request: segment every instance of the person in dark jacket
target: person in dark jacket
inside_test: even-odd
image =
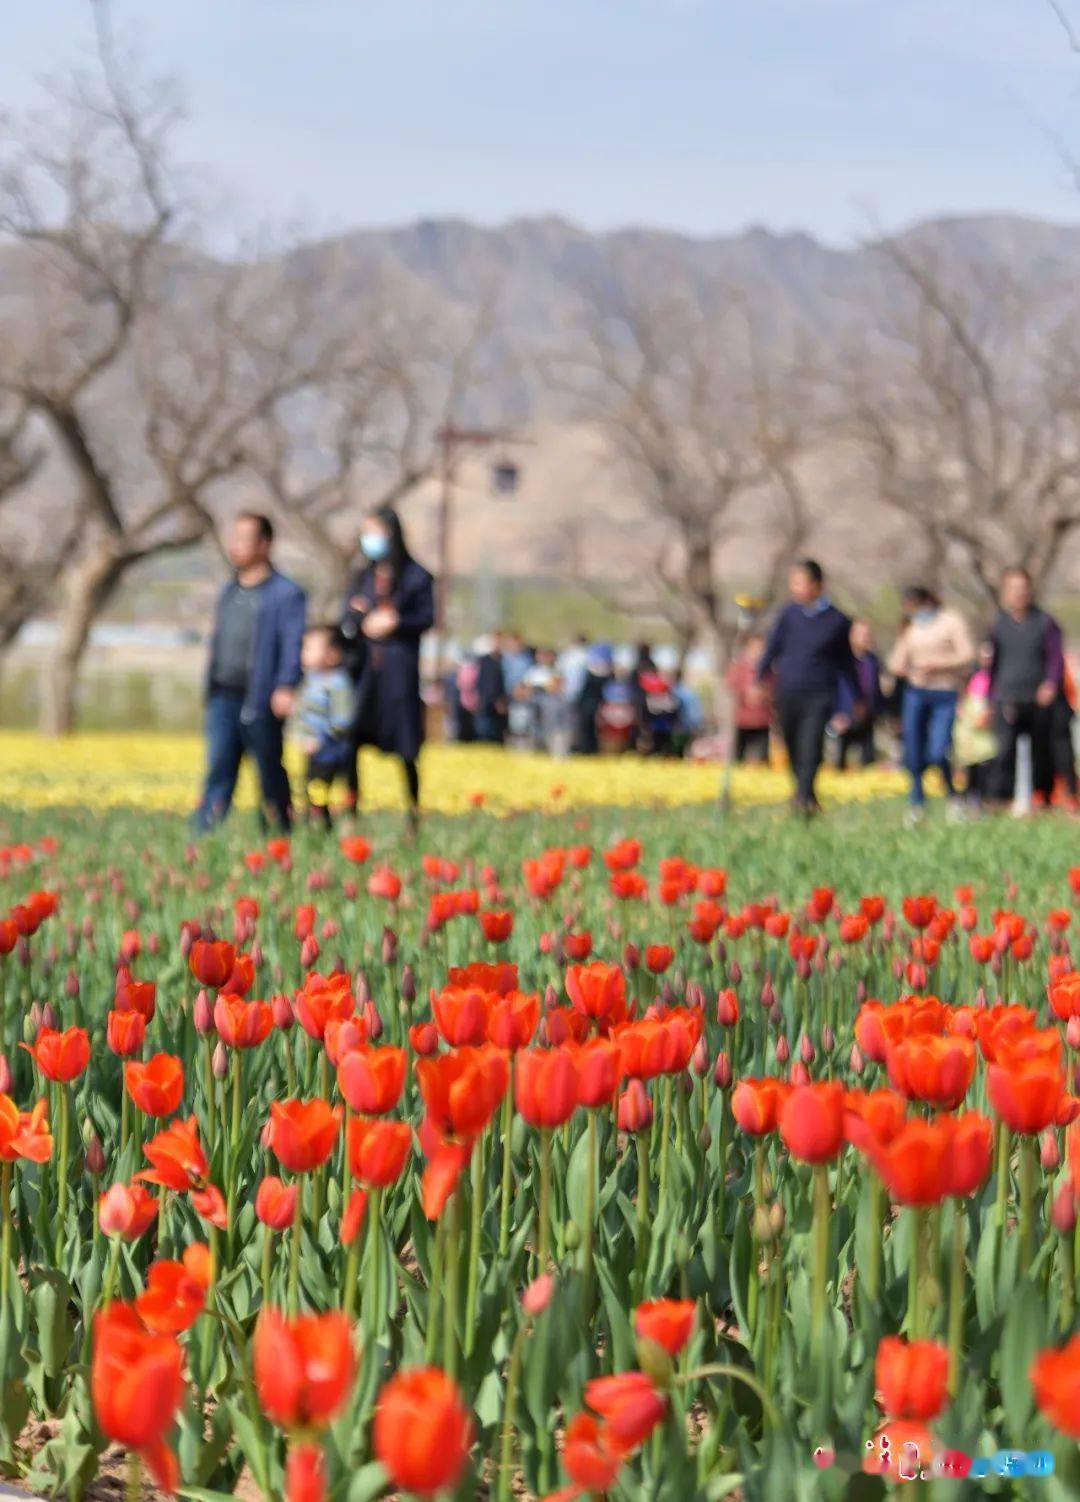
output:
[[[884,701],[881,686],[881,663],[874,647],[873,627],[864,619],[855,619],[852,624],[850,636],[861,709],[857,709],[851,680],[843,677],[838,686],[836,710],[848,727],[839,734],[837,766],[846,769],[849,754],[855,751],[863,768],[872,765],[876,759],[875,734],[877,720],[883,709]]]
[[[851,620],[825,596],[823,571],[816,561],[806,557],[794,563],[789,573],[790,604],[781,612],[773,626],[757,668],[757,680],[763,683],[771,670],[774,675],[777,716],[796,782],[794,808],[807,815],[820,810],[814,785],[823,754],[825,732],[834,715],[840,683],[846,680],[851,686],[853,708],[862,704],[850,639]],[[842,718],[837,721],[837,729],[847,728]]]
[[[420,641],[434,621],[433,576],[409,553],[397,513],[388,505],[365,519],[359,543],[365,560],[349,581],[341,629],[350,647],[348,662],[358,688],[354,740],[356,748],[369,743],[402,759],[411,818],[415,823],[419,807],[418,757],[424,737],[424,713],[420,689]],[[350,778],[350,795],[359,802],[358,756]]]
[[[479,704],[475,717],[476,739],[484,743],[502,744],[506,739],[508,703],[503,663],[502,636],[497,634],[481,643],[485,650],[478,652],[477,660],[478,670],[476,690]]]
[[[242,758],[246,753],[254,759],[260,777],[263,817],[282,829],[291,824],[292,804],[288,777],[283,764],[283,727],[295,704],[296,686],[301,678],[301,647],[305,629],[306,599],[301,587],[275,569],[271,560],[274,532],[268,517],[246,511],[235,518],[226,549],[235,574],[222,590],[217,603],[206,678],[207,772],[203,795],[193,821],[203,831],[223,819],[230,808]]]
[[[1031,575],[1018,565],[1003,572],[1000,588],[1000,607],[990,637],[993,650],[991,690],[999,748],[994,778],[995,797],[1006,802],[1014,792],[1017,739],[1027,733],[1031,743],[1033,790],[1047,802],[1051,796],[1054,776],[1053,747],[1054,705],[1060,693],[1064,674],[1063,636],[1058,622],[1034,603]]]

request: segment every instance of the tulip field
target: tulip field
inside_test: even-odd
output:
[[[996,821],[904,831],[894,805],[848,806],[809,826],[764,809],[565,807],[494,817],[484,809],[426,819],[414,844],[388,812],[354,828],[267,836],[247,812],[196,844],[175,813],[6,806],[0,817],[0,1474],[37,1495],[356,1502],[392,1498],[801,1502],[884,1497],[911,1478],[931,1496],[1080,1496],[1080,854],[1071,820]]]

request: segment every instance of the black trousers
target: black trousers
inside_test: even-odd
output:
[[[1033,790],[1049,797],[1052,790],[1054,774],[1053,753],[1053,707],[1029,703],[1000,703],[995,703],[995,731],[998,741],[998,753],[995,764],[994,794],[997,799],[1006,801],[1012,798],[1015,788],[1016,749],[1019,737],[1026,733],[1031,739]]]
[[[838,766],[842,769],[846,769],[850,752],[857,752],[860,764],[864,767],[872,765],[876,761],[875,738],[875,721],[867,719],[854,724],[840,735],[838,742]]]
[[[753,762],[767,762],[769,758],[769,743],[770,733],[768,727],[737,727],[735,741],[735,758],[736,763]]]
[[[825,732],[834,709],[834,694],[829,691],[780,694],[777,703],[778,722],[784,739],[796,784],[795,801],[801,807],[816,806],[815,779],[823,758]]]

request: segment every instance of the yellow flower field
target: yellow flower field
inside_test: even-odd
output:
[[[624,757],[551,759],[541,755],[484,747],[431,745],[423,754],[422,770],[424,806],[439,812],[458,813],[479,803],[492,812],[588,805],[677,806],[714,801],[722,785],[723,769],[717,766]],[[196,799],[203,763],[203,742],[195,735],[89,733],[52,741],[28,732],[0,731],[0,807],[50,807],[80,805],[99,808],[133,805],[150,810],[187,811]],[[824,772],[821,785],[826,800],[857,801],[899,795],[906,782],[900,773],[883,768],[845,773]],[[784,801],[791,791],[786,767],[740,767],[733,770],[730,794],[737,805],[767,805]],[[363,768],[365,806],[380,809],[403,807],[400,768],[393,760],[365,750]],[[252,807],[257,788],[250,768],[244,767],[238,802]]]

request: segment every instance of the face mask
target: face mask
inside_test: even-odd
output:
[[[937,612],[932,608],[925,608],[914,612],[912,618],[914,622],[925,625],[934,620]]]
[[[390,547],[388,538],[382,533],[361,533],[360,545],[363,552],[372,562],[378,562],[383,560],[388,556]]]

